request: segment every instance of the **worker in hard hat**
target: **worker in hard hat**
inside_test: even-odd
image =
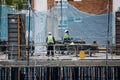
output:
[[[70,39],[69,32],[70,31],[66,30],[65,29],[63,38],[65,45],[65,47],[61,47],[62,54],[66,54],[65,53],[67,49],[66,46],[67,48],[67,44],[65,44],[70,42]]]
[[[70,42],[70,40],[69,31],[67,30],[65,30],[64,37],[64,42]]]
[[[47,56],[50,56],[50,52],[53,57],[54,55],[54,47],[55,41],[54,37],[53,37],[51,32],[49,32],[48,35],[47,39],[46,37],[47,49]]]

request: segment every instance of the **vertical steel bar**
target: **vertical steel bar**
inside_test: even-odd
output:
[[[84,69],[85,68],[81,67],[81,80],[84,80]]]
[[[52,18],[51,22],[52,20],[52,32],[53,36],[55,36],[54,33],[54,28],[55,30],[54,23],[54,10],[50,10],[53,12],[51,12],[52,14],[51,16]]]
[[[4,68],[2,68],[2,74],[1,77],[2,75],[2,80],[4,80]]]
[[[30,67],[28,67],[28,80],[30,80]]]
[[[112,69],[113,73],[113,77],[112,80],[115,80],[115,76],[114,72],[115,74],[114,70],[114,66]]]
[[[44,74],[43,67],[41,67],[41,80],[44,80]]]
[[[1,72],[2,72],[2,68],[0,66],[0,80],[2,80],[1,77],[2,77]]]
[[[18,68],[18,80],[20,80],[20,68]]]
[[[91,70],[91,67],[88,67],[88,77],[89,79],[88,80],[92,79],[91,78],[90,74]]]
[[[35,67],[33,67],[33,79],[36,80],[36,76],[35,73],[36,75],[35,71]]]
[[[72,80],[72,67],[70,67],[70,80]]]
[[[2,80],[1,77],[2,79],[2,75],[1,72],[2,74],[2,69],[0,65],[0,80]]]
[[[61,1],[61,41],[63,37],[62,31],[63,27],[62,29],[63,25],[63,14],[62,9],[63,11],[62,7],[63,9],[62,4],[63,6],[62,1],[62,0]]]
[[[62,80],[62,70],[63,70],[61,66],[60,68],[60,80]]]
[[[11,66],[10,68],[10,79],[8,80],[12,80],[11,77]]]
[[[105,67],[103,67],[103,80],[105,79]]]
[[[29,21],[28,34],[28,52],[27,50],[28,54],[28,60],[27,58],[28,62],[27,64],[29,67],[29,53],[30,49],[29,48],[30,44],[29,40],[30,42],[30,17],[31,13],[30,15],[31,7],[30,0],[28,0],[28,4],[29,16]],[[30,73],[30,69],[28,67],[28,74],[27,72],[28,76],[28,80],[30,80],[29,73]]]
[[[95,80],[95,67],[92,67],[92,80]]]
[[[78,67],[78,80],[80,80],[80,67]]]
[[[110,43],[109,38],[109,29],[110,25],[109,27],[110,19],[110,0],[108,0],[108,2],[107,9],[108,13],[107,20],[108,22],[107,26],[108,24],[107,29],[107,47],[106,60],[106,80],[108,80],[108,64],[107,66],[108,62],[107,63],[108,58],[109,46]]]
[[[29,66],[29,50],[30,42],[29,44],[30,38],[30,14],[31,16],[30,12],[31,14],[30,10],[31,12],[31,7],[30,0],[28,0],[28,4],[29,14],[29,22],[28,35],[28,63],[27,63]]]
[[[39,77],[38,75],[39,80],[41,80],[41,67],[39,67]]]
[[[118,80],[118,67],[116,67],[116,80]]]
[[[100,80],[100,76],[101,78],[100,73],[100,68],[99,66],[97,70],[98,72],[98,80]]]
[[[85,67],[84,70],[84,79],[87,80],[87,67]]]
[[[41,80],[45,80],[43,78],[43,67],[41,67]]]
[[[6,68],[3,69],[5,69],[5,73],[4,78],[5,76],[4,80],[6,80],[6,71],[7,73]]]
[[[103,80],[103,67],[101,67],[101,80]]]
[[[50,71],[49,74],[50,72],[49,79],[49,80],[53,80],[51,79],[52,77],[51,72],[52,74],[51,70],[52,72],[52,67],[50,67]]]

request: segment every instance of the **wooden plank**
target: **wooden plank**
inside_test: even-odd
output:
[[[18,15],[18,59],[20,59],[20,15]]]

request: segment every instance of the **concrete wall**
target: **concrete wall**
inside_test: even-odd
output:
[[[34,9],[38,11],[47,11],[47,0],[34,0]]]

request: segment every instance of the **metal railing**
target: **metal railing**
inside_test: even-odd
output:
[[[115,52],[119,52],[120,50],[117,50],[112,47],[114,46],[110,46],[109,49],[104,48],[106,47],[103,48],[99,47],[104,45],[102,44],[98,44],[97,46],[92,44],[57,44],[53,45],[54,50],[53,48],[53,51],[55,56],[53,57],[59,57],[66,56],[71,58],[74,57],[79,58],[79,55],[81,50],[85,52],[85,59],[106,59],[105,57],[108,52],[108,59],[120,59],[120,56],[115,54],[117,53]],[[40,58],[38,57],[41,56],[47,57],[46,55],[48,50],[47,49],[47,44],[36,44],[36,43],[33,45],[31,45],[31,43],[29,48],[25,45],[19,45],[21,49],[20,52],[20,59],[27,58],[28,54],[27,53],[27,49],[29,49],[30,60],[31,58],[32,57],[37,57],[34,59],[43,59],[42,57]],[[18,51],[17,51],[13,49],[18,47],[15,45],[0,45],[0,55],[3,56],[5,56],[0,58],[1,59],[7,59],[9,56],[9,59],[12,59],[13,57],[13,60],[15,55],[17,60],[18,58],[19,60],[18,56]],[[50,53],[51,55],[52,50]],[[24,47],[24,49],[21,48]],[[105,44],[104,46],[106,46]]]

